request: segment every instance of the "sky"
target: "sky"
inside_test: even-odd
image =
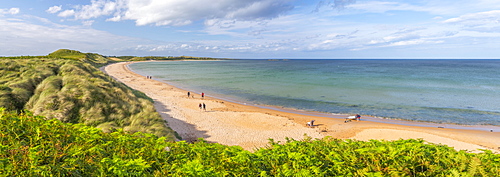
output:
[[[0,0],[0,56],[46,55],[59,49],[69,49],[111,56],[186,56],[252,59],[388,59],[500,59],[500,3],[496,0],[401,0],[397,1],[389,0],[89,0]]]

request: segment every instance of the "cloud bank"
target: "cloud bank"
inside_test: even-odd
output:
[[[181,26],[191,24],[196,21],[219,20],[228,20],[249,21],[275,18],[293,8],[289,0],[213,0],[209,1],[205,0],[151,0],[147,1],[141,0],[118,0],[114,1],[104,0],[92,0],[90,5],[80,5],[76,6],[72,9],[64,10],[57,15],[63,17],[72,17],[78,20],[86,20],[105,16],[108,21],[114,21],[133,20],[139,26],[147,25],[166,26]],[[51,13],[57,9],[49,9]]]
[[[32,10],[26,2],[27,7],[0,9],[0,40],[5,41],[0,46],[0,54],[28,54],[22,49],[29,48],[34,54],[46,54],[60,48],[71,48],[84,51],[115,55],[182,55],[245,58],[289,57],[294,58],[312,57],[317,58],[380,58],[381,56],[418,58],[423,57],[474,57],[474,54],[493,58],[497,56],[500,37],[500,5],[493,0],[480,0],[476,2],[461,0],[456,5],[449,5],[451,1],[421,1],[369,0],[365,1],[345,0],[322,0],[308,1],[286,0],[217,0],[213,1],[199,0],[92,0],[75,5],[46,3],[46,7],[42,8],[41,12],[48,16],[38,17],[29,14]]]

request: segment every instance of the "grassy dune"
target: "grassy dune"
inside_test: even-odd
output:
[[[20,111],[25,109],[31,111],[36,115],[59,119],[64,122],[79,123],[100,128],[106,133],[121,128],[129,132],[144,132],[166,137],[170,140],[174,140],[175,134],[155,110],[151,99],[139,92],[131,89],[124,85],[114,80],[100,71],[97,67],[105,65],[112,61],[101,55],[62,49],[43,57],[32,57],[0,58],[0,107],[4,107],[10,110]]]

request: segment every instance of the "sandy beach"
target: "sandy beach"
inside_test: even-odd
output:
[[[363,120],[368,117],[363,115],[361,121],[344,122],[345,115],[335,115],[333,118],[300,114],[296,113],[233,103],[227,101],[211,98],[208,92],[203,99],[199,93],[191,93],[189,98],[186,91],[153,79],[148,79],[129,70],[127,66],[131,62],[124,62],[105,66],[104,71],[110,76],[134,89],[139,90],[155,100],[155,107],[171,128],[179,134],[185,141],[194,141],[201,137],[208,141],[233,146],[240,146],[250,151],[268,145],[269,139],[284,142],[286,137],[298,140],[303,139],[305,135],[314,138],[322,138],[326,136],[342,139],[353,139],[365,141],[372,139],[394,140],[403,139],[422,139],[431,143],[447,145],[458,150],[466,150],[475,152],[479,149],[488,149],[498,153],[500,149],[500,132],[495,131],[456,129],[437,127],[411,126],[376,122]],[[315,120],[315,126],[311,127],[305,124],[311,120]],[[206,104],[206,110],[200,109],[199,104]]]

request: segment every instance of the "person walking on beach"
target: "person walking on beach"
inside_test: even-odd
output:
[[[203,110],[206,111],[206,106],[204,102],[203,104],[202,107],[203,105]]]
[[[360,117],[362,117],[358,114],[356,114],[356,120],[359,121],[360,121]]]
[[[187,92],[188,99],[190,96],[190,92]]]
[[[202,91],[201,96],[203,100],[204,97],[204,93]]]
[[[202,104],[200,102],[199,107],[201,111],[202,108]]]

